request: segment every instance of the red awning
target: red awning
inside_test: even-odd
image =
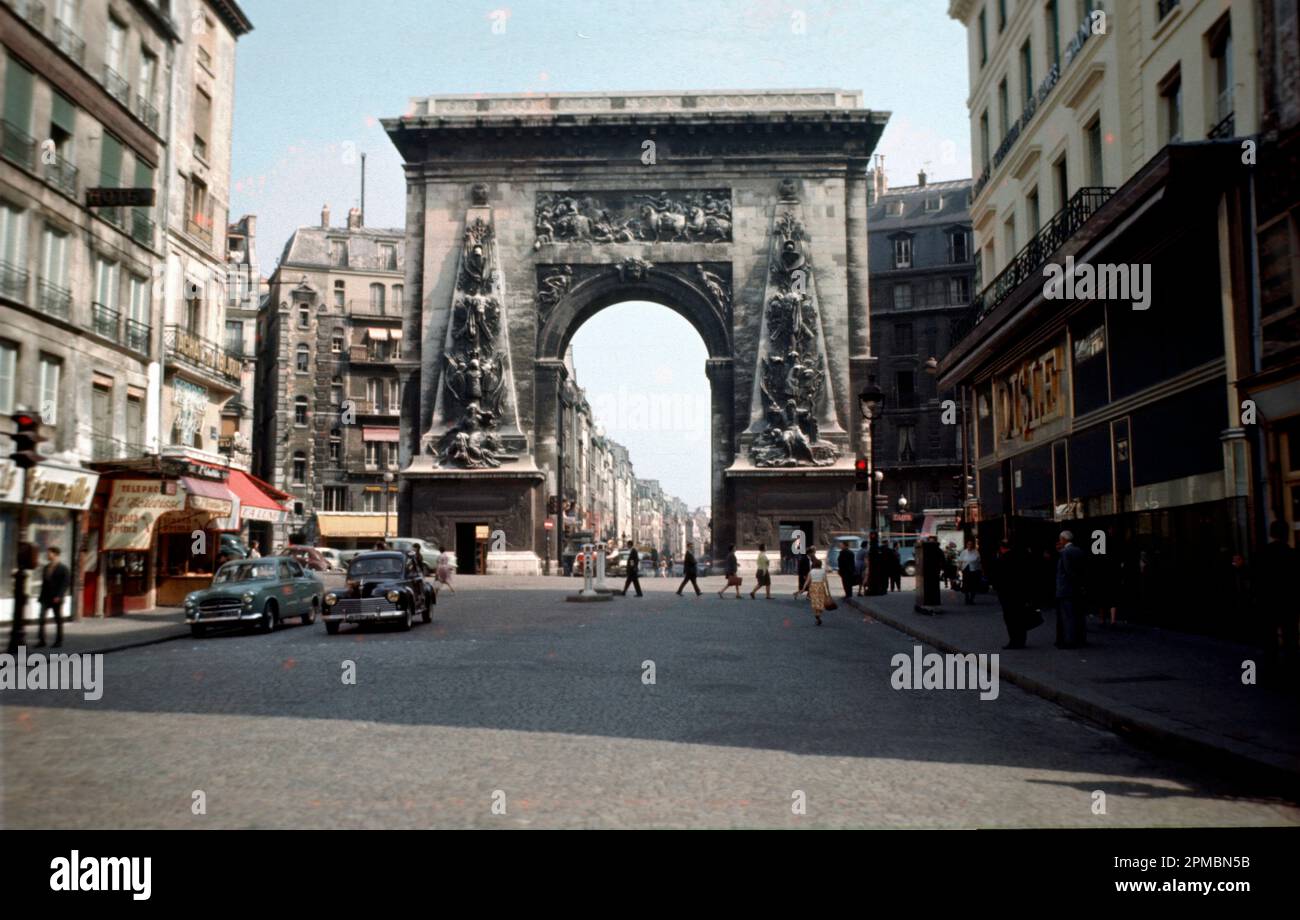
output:
[[[225,501],[233,501],[233,497],[225,482],[201,479],[194,477],[180,477],[184,487],[189,494]]]
[[[372,441],[397,443],[399,440],[399,428],[377,427],[363,427],[363,441]]]
[[[257,514],[251,509],[261,509],[282,514],[285,510],[282,504],[269,493],[274,492],[289,498],[288,494],[280,492],[257,478],[238,470],[232,469],[229,475],[228,486],[240,498],[242,515],[246,519],[268,519],[262,515]]]

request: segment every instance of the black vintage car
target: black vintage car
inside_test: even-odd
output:
[[[325,594],[322,616],[329,634],[336,634],[343,623],[390,622],[399,624],[402,629],[409,630],[417,613],[425,624],[432,621],[432,607],[436,602],[434,591],[425,579],[417,555],[396,551],[373,551],[360,553],[348,565],[345,590]]]

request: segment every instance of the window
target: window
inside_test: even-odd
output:
[[[341,376],[333,376],[331,384],[331,389],[330,400],[332,405],[338,406],[342,404],[344,388],[343,382]]]
[[[340,279],[335,281],[333,286],[334,298],[334,306],[341,308],[345,307],[346,299],[346,286],[344,281]]]
[[[912,308],[912,286],[908,283],[896,283],[893,288],[894,309],[899,310],[907,310]]]
[[[342,442],[341,435],[338,429],[334,429],[331,433],[328,446],[329,458],[332,461],[337,463],[341,458],[341,446]],[[335,510],[345,510],[341,508]]]
[[[51,95],[52,101],[49,136],[53,143],[58,164],[71,164],[74,146],[72,142],[76,123],[76,110],[74,105],[67,97],[54,90]],[[68,171],[47,170],[47,178],[53,175],[58,186],[67,193],[75,194],[75,180]]]
[[[1213,70],[1212,92],[1214,93],[1212,123],[1217,126],[1230,117],[1234,111],[1234,89],[1232,37],[1229,13],[1225,15],[1211,32],[1210,39],[1210,52]]]
[[[193,101],[193,121],[194,125],[193,150],[194,154],[202,160],[206,160],[208,156],[208,143],[211,131],[212,109],[212,99],[201,87],[196,86]]]
[[[299,373],[307,373],[310,369],[310,350],[308,345],[304,343],[300,343],[296,349],[296,371]]]
[[[341,332],[337,331],[333,333],[331,340],[331,353],[340,354],[343,350],[344,338]]]
[[[363,510],[367,512],[382,512],[383,510],[380,504],[380,491],[367,491],[363,493]]]
[[[1045,7],[1045,25],[1048,51],[1051,56],[1050,65],[1058,65],[1060,60],[1060,26],[1058,0],[1047,0]]]
[[[999,83],[998,87],[1000,142],[1005,139],[1009,131],[1010,121],[1008,80],[1005,76]]]
[[[117,312],[119,303],[119,282],[120,276],[118,264],[97,256],[95,260],[95,298],[96,302],[109,310]]]
[[[1035,93],[1033,70],[1032,39],[1026,39],[1020,50],[1021,77],[1022,85],[1023,111],[1027,110],[1033,101]]]
[[[15,126],[20,132],[27,133],[32,130],[32,110],[34,73],[12,55],[7,55],[5,72],[4,120]],[[6,149],[5,154],[9,155],[10,151]]]
[[[156,89],[157,57],[145,49],[141,47],[137,93],[144,102],[152,104]]]
[[[383,313],[385,305],[385,288],[383,284],[378,283],[374,283],[369,286],[370,296],[370,307],[372,312]]]
[[[404,292],[404,285],[398,284],[393,286],[392,291],[392,302],[394,307],[399,311],[403,308]]]
[[[346,497],[347,491],[345,487],[326,487],[323,491],[323,502],[325,511],[346,511]]]
[[[12,342],[0,341],[0,413],[7,414],[13,412],[15,402],[18,346]]]
[[[24,212],[13,206],[0,201],[0,291],[6,296],[21,300],[26,300],[26,279],[23,273],[26,267],[26,248]]]
[[[377,469],[381,463],[383,443],[375,441],[365,441],[365,464],[368,469]]]
[[[400,405],[400,382],[396,379],[390,379],[388,389],[388,399],[387,406],[390,412],[396,413]]]
[[[916,438],[915,425],[909,423],[899,424],[897,430],[898,452],[898,461],[903,462],[916,461],[916,451],[915,446]]]
[[[400,330],[393,330],[393,337],[390,343],[389,352],[389,358],[393,360],[397,360],[401,358],[401,345]]]
[[[38,410],[45,424],[54,425],[58,424],[58,413],[60,402],[60,383],[62,362],[58,358],[43,354],[40,358],[38,383],[39,391],[39,403]]]
[[[895,375],[898,406],[900,408],[911,408],[915,406],[914,373],[908,369],[903,371],[897,371]]]
[[[125,57],[126,27],[110,15],[107,25],[105,65],[109,73],[105,76],[110,78],[107,82],[111,83],[111,77],[115,76],[120,80],[120,76],[125,70]],[[113,92],[111,84],[109,89]]]
[[[1004,229],[1005,261],[1009,263],[1014,257],[1018,250],[1017,243],[1017,239],[1014,214],[1008,216],[1004,223]]]
[[[244,323],[239,320],[227,320],[225,324],[225,346],[227,351],[233,354],[242,355],[244,351]]]
[[[68,289],[68,235],[55,227],[47,225],[43,231],[40,270],[40,275],[43,282],[64,291]]]
[[[381,402],[383,393],[381,380],[377,378],[370,378],[367,382],[367,401],[371,403],[372,410],[376,412],[381,411]]]
[[[202,236],[208,236],[211,232],[211,219],[209,213],[210,201],[206,184],[201,180],[195,177],[190,177],[187,193],[188,221],[187,228],[190,232],[195,232]]]
[[[895,268],[910,268],[912,264],[912,238],[909,236],[902,236],[894,239],[894,258]]]
[[[296,485],[305,485],[307,476],[307,459],[305,453],[301,451],[298,451],[293,454],[292,461],[292,483]]]
[[[1040,229],[1041,221],[1039,195],[1037,185],[1027,194],[1026,202],[1027,231],[1030,236],[1036,235]]]
[[[970,282],[968,278],[963,276],[949,279],[948,286],[948,303],[954,305],[961,305],[969,303],[971,299],[970,290]]]
[[[1103,138],[1100,123],[1100,115],[1097,115],[1087,126],[1084,131],[1086,144],[1089,160],[1089,185],[1096,187],[1104,186]]]
[[[348,263],[347,241],[339,239],[331,239],[330,244],[331,264],[336,267],[347,267]]]
[[[904,202],[900,200],[893,200],[886,203],[885,210],[886,216],[893,217],[901,217],[904,213]]]
[[[991,149],[990,126],[988,113],[986,109],[980,116],[979,127],[980,125],[980,146],[981,162],[983,169],[988,170],[991,160]]]
[[[914,331],[912,323],[896,323],[894,327],[894,350],[896,354],[911,354],[915,353]]]
[[[1068,203],[1070,195],[1067,162],[1067,157],[1063,154],[1053,167],[1057,209],[1063,208]]]
[[[959,230],[948,233],[949,248],[949,263],[964,263],[970,260],[970,252],[969,233],[964,230]]]
[[[184,312],[183,323],[185,330],[194,335],[200,335],[202,327],[202,303],[199,293],[199,285],[191,285],[188,280],[185,285],[189,292],[184,299]]]
[[[395,245],[382,243],[379,246],[380,267],[385,270],[397,270],[397,250]]]
[[[1160,85],[1161,121],[1162,133],[1167,143],[1175,143],[1182,139],[1182,91],[1180,70],[1176,68]]]
[[[981,67],[987,63],[988,55],[988,44],[986,10],[981,9],[978,15],[978,33],[980,60]]]
[[[144,410],[145,400],[144,395],[140,390],[128,389],[126,413],[126,445],[138,449],[144,446],[143,434],[144,430]]]
[[[299,328],[310,328],[311,323],[309,307],[304,305],[299,308]]]
[[[1006,9],[1006,0],[997,0],[997,12],[998,16],[997,25],[999,33],[1004,30],[1006,23],[1007,16]]]
[[[308,398],[305,396],[297,396],[294,402],[294,424],[297,426],[306,426],[308,421]]]
[[[926,198],[924,202],[924,212],[939,212],[942,208],[942,196],[934,198]]]

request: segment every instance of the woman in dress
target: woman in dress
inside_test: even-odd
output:
[[[826,572],[822,565],[821,560],[812,555],[810,562],[811,567],[802,589],[807,592],[810,600],[812,611],[818,626],[822,625],[822,614],[826,607],[829,596],[829,587],[826,580]]]
[[[758,556],[756,562],[756,584],[750,595],[751,599],[755,598],[757,591],[761,588],[765,588],[767,600],[771,598],[771,586],[770,563],[765,551],[765,544],[760,543]]]
[[[979,589],[982,576],[981,559],[975,539],[967,539],[965,549],[958,555],[958,563],[961,573],[961,588],[967,605],[974,605],[974,597]]]
[[[451,573],[452,575],[450,555],[446,551],[444,547],[439,546],[439,556],[436,564],[435,573],[436,581],[441,584],[446,586],[455,595],[455,591],[451,584]]]

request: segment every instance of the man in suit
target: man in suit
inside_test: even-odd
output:
[[[45,617],[47,609],[52,610],[56,631],[54,647],[60,647],[62,643],[63,625],[61,615],[63,601],[70,589],[71,577],[68,567],[60,561],[61,551],[58,546],[50,546],[47,551],[47,563],[42,569],[42,579],[38,602],[39,606],[38,647],[45,647]]]
[[[627,540],[627,547],[629,552],[626,567],[626,578],[624,587],[621,594],[625,596],[629,586],[635,586],[637,598],[643,596],[641,587],[639,583],[639,557],[632,540]]]
[[[841,541],[839,553],[836,562],[837,570],[842,582],[846,600],[851,598],[853,594],[853,589],[857,581],[856,576],[856,556],[848,546],[847,542]]]
[[[1058,543],[1059,554],[1056,573],[1057,627],[1057,648],[1077,648],[1086,645],[1086,626],[1084,601],[1085,569],[1087,558],[1083,550],[1075,545],[1072,531],[1061,531]]]
[[[683,562],[683,579],[676,592],[679,597],[688,582],[694,587],[697,597],[702,594],[697,581],[698,570],[697,563],[694,553],[694,543],[688,543]]]

